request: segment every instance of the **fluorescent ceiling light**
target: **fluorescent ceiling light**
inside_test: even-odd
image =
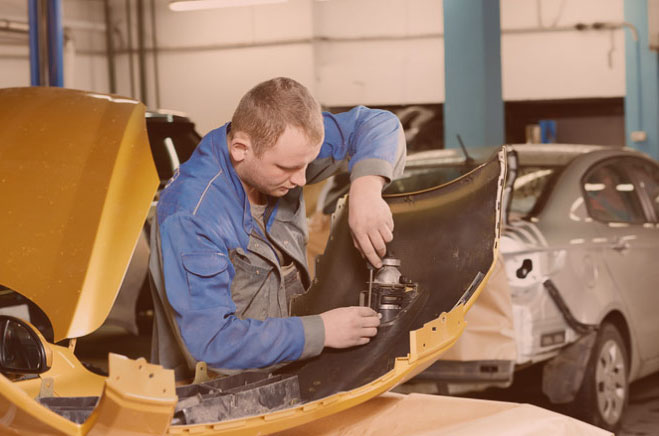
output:
[[[173,11],[187,11],[211,9],[220,8],[239,7],[259,5],[283,3],[288,0],[174,0],[169,2],[169,8]]]

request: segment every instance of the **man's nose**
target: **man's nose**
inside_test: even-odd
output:
[[[291,183],[292,183],[297,186],[304,186],[306,183],[306,166],[297,171],[292,175],[290,179]]]

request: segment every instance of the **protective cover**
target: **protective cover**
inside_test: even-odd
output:
[[[572,436],[606,436],[612,433],[575,419],[531,405],[420,394],[406,395],[387,393],[366,403],[331,417],[326,418],[280,433],[279,436],[304,436],[308,435],[325,436],[395,435],[416,436],[452,436],[477,435],[500,436],[555,436],[559,435]]]
[[[441,356],[440,360],[467,361],[500,360],[514,362],[517,358],[517,353],[512,309],[511,294],[508,284],[506,273],[503,267],[503,259],[499,256],[496,263],[495,268],[485,288],[474,305],[465,317],[467,327],[454,346]]]

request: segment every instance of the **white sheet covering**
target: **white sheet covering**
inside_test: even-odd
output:
[[[304,436],[308,435],[325,436],[430,436],[439,435],[446,436],[469,435],[508,436],[512,435],[519,436],[531,435],[538,436],[604,436],[613,434],[572,418],[531,405],[421,394],[404,394],[386,393],[363,404],[319,420],[279,433],[283,436]]]

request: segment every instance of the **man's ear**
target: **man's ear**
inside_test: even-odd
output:
[[[230,154],[232,158],[235,162],[242,162],[246,157],[252,150],[252,147],[250,139],[248,135],[242,132],[236,132],[232,134],[228,144]]]

